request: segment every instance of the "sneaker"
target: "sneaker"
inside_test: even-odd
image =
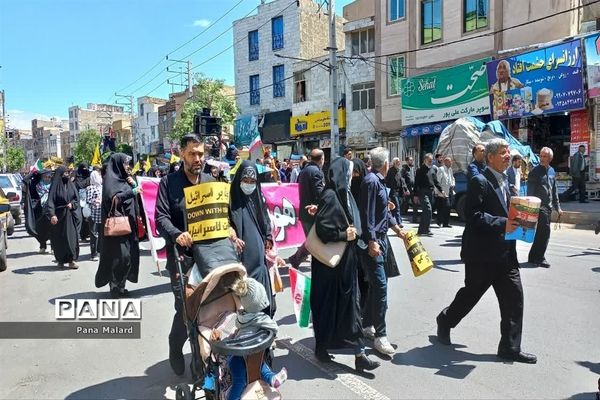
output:
[[[69,262],[69,268],[72,269],[78,269],[79,267],[75,262],[71,262],[70,264]]]
[[[389,342],[387,338],[388,337],[382,336],[384,337],[379,337],[375,338],[374,343],[374,348],[379,352],[385,355],[393,355],[395,352],[395,350]]]
[[[287,370],[285,367],[280,370],[280,372],[275,375],[271,378],[270,386],[276,389],[278,389],[287,379]]]
[[[372,340],[374,339],[375,331],[375,330],[374,326],[369,326],[364,328],[363,329],[363,333],[364,337]]]
[[[92,256],[90,259],[90,261],[98,261],[98,257],[96,256]]]

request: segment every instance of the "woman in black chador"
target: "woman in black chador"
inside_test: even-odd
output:
[[[79,195],[80,199],[80,205],[85,204],[86,189],[90,184],[90,171],[87,163],[83,162],[78,165],[77,170],[75,174],[75,178],[74,183]],[[83,216],[80,217],[82,222],[79,228],[80,238],[82,242],[87,241],[90,235],[88,222],[84,220]],[[78,211],[81,213],[81,206]]]
[[[67,168],[61,165],[55,172],[48,196],[46,210],[46,214],[49,219],[52,226],[50,232],[51,245],[57,262],[59,267],[64,267],[64,263],[68,263],[70,268],[76,269],[78,266],[75,262],[79,254],[79,234],[78,229],[81,223],[79,209],[79,199],[76,187],[71,181]]]
[[[242,162],[235,174],[230,191],[230,222],[237,234],[238,240],[241,239],[244,243],[241,260],[247,271],[249,277],[253,278],[262,284],[266,290],[271,303],[269,307],[262,311],[269,315],[273,315],[275,311],[275,304],[271,289],[270,279],[265,257],[265,252],[273,246],[270,221],[266,206],[263,199],[257,169],[254,163],[246,160]]]
[[[328,170],[327,183],[319,204],[314,226],[318,237],[325,243],[344,241],[348,242],[341,260],[337,266],[332,268],[319,262],[316,257],[312,257],[311,294],[310,299],[315,339],[315,356],[324,363],[331,359],[327,349],[344,347],[347,341],[355,343],[355,366],[358,371],[371,370],[378,367],[380,363],[370,360],[365,354],[359,301],[358,274],[359,261],[356,246],[357,239],[360,235],[360,214],[350,190],[353,168],[353,163],[340,156],[332,162]]]
[[[137,229],[135,198],[139,192],[139,188],[132,188],[134,181],[130,175],[132,158],[126,154],[116,153],[110,156],[103,179],[102,198],[102,220],[100,234],[100,261],[94,284],[99,288],[109,283],[111,295],[115,297],[125,296],[129,293],[125,287],[127,280],[137,284],[139,268],[139,247]],[[114,216],[127,216],[132,231],[129,235],[114,237],[104,236],[103,230],[115,198]]]

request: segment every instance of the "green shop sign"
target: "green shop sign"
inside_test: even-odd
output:
[[[488,95],[486,63],[492,59],[486,58],[435,72],[403,79],[401,83],[402,99],[402,122],[404,126],[456,119],[467,116],[485,115],[490,113],[490,107]]]

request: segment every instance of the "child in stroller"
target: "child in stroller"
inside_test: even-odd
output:
[[[237,280],[233,285],[232,289],[235,295],[239,297],[243,310],[238,311],[236,319],[236,324],[237,330],[236,337],[242,336],[248,332],[255,332],[262,329],[272,331],[275,335],[278,330],[277,324],[267,315],[261,311],[268,307],[269,301],[266,291],[262,284],[251,278],[243,278]],[[239,356],[231,356],[228,361],[232,379],[232,385],[229,392],[228,399],[233,400],[240,399],[247,383],[246,373],[246,366],[243,358]],[[287,371],[285,367],[281,369],[278,373],[274,373],[264,360],[262,362],[260,368],[261,379],[277,390],[287,379]]]

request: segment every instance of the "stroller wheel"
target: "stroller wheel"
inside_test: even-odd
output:
[[[189,384],[181,383],[183,384],[178,384],[175,389],[175,396],[176,400],[193,400],[193,397],[188,385]]]

